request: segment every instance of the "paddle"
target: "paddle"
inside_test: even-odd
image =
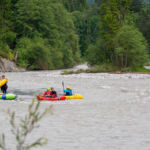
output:
[[[64,94],[64,82],[62,80],[63,92]]]

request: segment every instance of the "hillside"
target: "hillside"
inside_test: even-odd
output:
[[[150,45],[149,22],[150,18],[149,14],[150,8],[149,0],[125,0],[121,1],[115,0],[78,0],[74,1],[66,0],[60,0],[56,1],[50,0],[29,0],[0,0],[0,56],[9,60],[15,61],[18,66],[26,68],[29,70],[44,70],[51,69],[69,68],[86,60],[91,65],[95,65],[108,64],[118,68],[132,68],[141,67],[150,60],[148,58],[148,53]],[[16,58],[16,53],[18,54]]]

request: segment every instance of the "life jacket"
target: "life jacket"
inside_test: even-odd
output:
[[[67,95],[72,95],[72,90],[70,89],[66,89],[68,90],[64,90],[66,96]]]
[[[55,91],[51,91],[51,93],[53,97],[57,97],[57,92]]]
[[[44,96],[48,96],[52,95],[51,91],[45,91],[44,94]]]

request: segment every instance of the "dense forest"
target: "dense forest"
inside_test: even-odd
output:
[[[150,5],[149,0],[56,0],[0,0],[0,56],[16,62],[18,66],[32,70],[45,69],[51,69],[68,68],[83,61],[87,61],[91,65],[111,64],[112,66],[116,66],[120,68],[137,67],[141,67],[149,60],[150,42]]]

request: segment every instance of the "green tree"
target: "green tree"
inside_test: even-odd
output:
[[[115,0],[102,0],[101,4],[100,5],[100,16],[99,14],[100,26],[99,24],[100,34],[98,40],[97,38],[96,48],[97,49],[93,50],[95,54],[92,54],[92,48],[90,48],[94,46],[90,46],[88,52],[89,54],[88,59],[90,63],[94,63],[96,62],[98,63],[105,60],[105,62],[113,63],[113,62],[115,59],[115,52],[114,54],[115,46],[113,40],[116,35],[124,23],[130,7],[131,1],[132,0],[121,0],[123,1]],[[89,57],[92,55],[92,56],[97,60],[93,62]],[[105,46],[102,46],[103,44]],[[101,43],[102,45],[100,45]]]
[[[98,40],[97,38],[96,44],[93,44],[89,45],[87,52],[88,53],[87,58],[88,63],[91,65],[95,65],[99,64],[97,65],[104,63],[108,63],[111,61],[109,60],[108,60],[107,56],[108,56],[107,52],[109,52],[105,50],[107,45],[107,44],[104,39],[100,38]]]
[[[142,0],[132,0],[131,7],[130,9],[135,12],[141,12],[139,11],[143,8],[143,4]]]
[[[99,20],[98,14],[97,16],[99,9],[96,7],[89,9],[86,11],[82,12],[78,11],[74,11],[72,14],[73,16],[73,20],[76,28],[77,34],[78,34],[80,38],[79,41],[80,49],[82,56],[86,56],[86,52],[88,48],[89,45],[92,44],[96,43],[96,39],[98,36],[99,28],[98,24]]]
[[[141,32],[139,32],[139,30],[133,26],[129,25],[124,25],[119,31],[114,39],[115,49],[115,65],[122,67],[120,68],[133,67],[143,67],[144,63],[147,61],[148,57],[148,52],[147,43]]]
[[[88,3],[88,1],[86,0],[60,0],[60,2],[62,2],[66,9],[70,12],[77,11],[78,10],[79,11],[83,11],[88,8],[89,8]]]
[[[12,26],[11,18],[12,16],[11,4],[11,0],[1,0],[0,3],[0,56],[6,57],[7,58],[11,58],[11,53],[12,53],[10,49],[12,47],[12,43],[13,43],[16,36],[14,32],[11,30]]]
[[[16,5],[17,11],[16,9],[15,27],[16,25],[17,38],[20,39],[26,37],[32,40],[36,38],[37,37],[41,37],[46,44],[45,45],[50,50],[46,50],[46,55],[49,56],[50,62],[46,58],[44,62],[47,61],[47,65],[49,65],[45,67],[51,69],[60,68],[64,68],[73,66],[74,64],[79,62],[80,58],[80,54],[78,42],[78,37],[75,32],[75,28],[71,16],[60,2],[55,2],[52,0],[29,0],[31,1],[25,0],[19,0],[17,4]],[[29,53],[28,52],[27,57],[34,57],[34,53],[33,51],[33,55],[29,55]],[[30,42],[36,47],[37,42]],[[34,64],[36,63],[36,59],[32,59],[32,61],[35,61]],[[24,59],[19,55],[20,59],[26,60]],[[17,48],[19,43],[17,41]],[[19,45],[19,50],[21,50],[21,48]],[[40,68],[38,69],[41,69],[41,65]],[[40,57],[40,55],[37,56]],[[31,63],[31,61],[28,62]],[[42,69],[44,69],[43,66]]]
[[[142,8],[140,12],[139,11],[138,16],[139,16],[136,22],[136,25],[143,34],[147,41],[148,41],[149,49],[150,47],[150,24],[149,26],[150,22],[150,7],[145,7],[143,8]]]
[[[19,41],[17,45],[18,55],[18,61],[19,65],[23,67],[28,67],[26,68],[34,70],[39,69],[46,69],[53,68],[53,65],[50,63],[52,62],[51,57],[49,52],[49,48],[46,46],[44,45],[46,44],[45,41],[44,42],[42,38],[35,37],[37,38],[31,39],[27,38],[23,38],[20,40]]]
[[[103,0],[95,0],[95,3],[99,5],[102,1]]]

